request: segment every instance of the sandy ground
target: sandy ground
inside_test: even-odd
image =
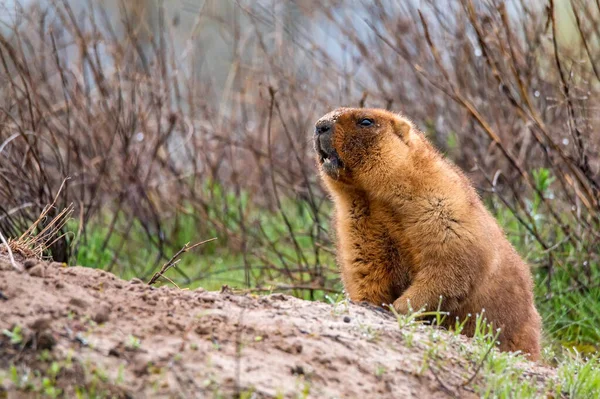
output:
[[[123,281],[109,273],[88,268],[26,261],[27,272],[18,273],[5,259],[0,257],[0,331],[20,329],[21,343],[10,343],[10,335],[0,334],[0,397],[20,397],[26,392],[38,392],[48,386],[70,398],[76,391],[122,397],[161,397],[412,398],[476,397],[480,374],[464,387],[477,368],[477,360],[463,356],[470,340],[427,326],[399,327],[396,318],[389,312],[344,301],[336,305],[304,301],[280,293],[265,296],[237,295],[230,292],[187,291],[169,287],[151,288],[139,280]],[[544,383],[555,374],[551,369],[523,362],[523,376]],[[43,375],[47,376],[46,386],[41,383]],[[16,370],[19,377],[8,377]]]

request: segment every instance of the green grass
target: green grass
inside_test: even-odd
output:
[[[559,381],[558,388],[564,392],[568,393],[568,397],[575,398],[597,398],[600,391],[600,360],[597,356],[587,359],[583,359],[577,352],[575,354],[560,364],[558,368]]]
[[[130,232],[128,247],[115,254],[114,249],[118,247],[122,237],[120,228],[117,234],[113,234],[108,241],[108,245],[103,245],[108,229],[103,222],[92,225],[91,232],[80,247],[74,263],[91,267],[110,270],[126,280],[136,277],[146,277],[153,272],[158,270],[168,259],[187,243],[199,242],[210,238],[217,237],[217,241],[207,243],[192,253],[184,254],[176,267],[167,272],[167,276],[175,281],[182,287],[193,289],[200,287],[210,290],[218,290],[224,285],[235,287],[244,287],[245,283],[244,258],[242,254],[232,252],[225,238],[218,234],[214,229],[210,229],[202,234],[194,229],[199,223],[194,216],[186,214],[180,216],[176,227],[171,230],[170,242],[165,250],[165,257],[157,261],[157,250],[145,242],[145,233],[142,227],[135,223]],[[155,268],[148,268],[148,264],[155,264]],[[117,261],[111,266],[114,257]]]
[[[228,193],[223,193],[218,185],[209,186],[211,207],[206,217],[199,217],[191,208],[182,210],[171,218],[162,221],[165,243],[163,259],[157,260],[158,248],[148,240],[146,230],[137,220],[129,227],[125,216],[119,215],[115,224],[110,214],[106,214],[89,224],[86,234],[76,239],[79,243],[74,263],[109,270],[126,279],[137,277],[147,278],[187,243],[193,243],[216,237],[216,241],[209,242],[190,253],[184,254],[175,268],[165,274],[181,287],[193,289],[199,287],[211,290],[219,290],[224,284],[238,289],[284,285],[309,286],[319,272],[332,282],[328,288],[341,290],[341,286],[334,272],[336,268],[333,254],[319,248],[315,249],[315,242],[321,245],[323,240],[316,240],[317,228],[307,203],[285,200],[282,206],[286,213],[266,211],[252,205],[245,193],[238,196]],[[326,292],[319,290],[298,289],[289,291],[299,298],[324,300]],[[242,236],[239,209],[244,209],[244,227],[248,233],[245,244],[246,251],[241,251],[242,244],[237,237]],[[73,231],[77,231],[77,224],[73,221],[68,227]],[[219,221],[220,229],[206,221]],[[114,232],[106,240],[111,224]],[[326,226],[329,220],[323,220],[321,224]],[[326,233],[320,231],[321,237],[326,237]]]
[[[480,372],[481,378],[478,382],[473,384],[476,394],[483,398],[528,398],[551,397],[583,398],[590,399],[597,398],[600,391],[600,374],[599,361],[597,357],[583,358],[576,352],[565,352],[565,356],[557,361],[557,378],[547,380],[542,388],[535,384],[535,376],[529,376],[522,369],[522,356],[513,354],[494,351],[490,351],[483,360]],[[482,343],[476,347],[474,358],[481,355],[485,347],[485,343],[489,343],[491,335],[487,334],[480,338]]]
[[[531,234],[506,207],[500,205],[499,200],[494,198],[488,202],[511,242],[517,250],[533,268],[536,303],[542,317],[548,345],[560,345],[586,353],[597,353],[600,340],[600,286],[596,283],[600,277],[600,266],[590,254],[590,247],[598,251],[598,244],[589,246],[584,242],[575,247],[551,218],[543,212],[542,199],[536,194],[527,205],[534,221],[535,228],[551,247],[552,251],[545,250]],[[547,199],[553,197],[551,186],[554,179],[545,168],[533,172],[534,182]],[[586,287],[581,287],[577,282],[581,282]],[[562,215],[566,218],[570,215]]]
[[[553,397],[584,398],[596,398],[600,389],[600,362],[597,356],[587,358],[574,350],[563,350],[559,356],[546,351],[546,361],[550,356],[556,364],[556,378],[548,378],[544,381],[538,380],[535,370],[529,369],[522,354],[494,351],[497,343],[498,332],[485,322],[481,315],[477,315],[476,329],[471,345],[466,345],[459,337],[460,329],[455,330],[453,334],[442,333],[440,329],[434,328],[428,329],[424,340],[422,333],[424,329],[419,329],[420,318],[423,314],[421,310],[408,315],[395,314],[404,340],[403,344],[413,348],[416,341],[414,337],[420,330],[419,347],[423,350],[421,363],[415,371],[420,376],[431,370],[449,391],[449,397],[461,397],[463,389],[474,393],[480,398],[497,398],[501,399]],[[462,370],[461,381],[450,382],[445,373],[455,369]],[[427,312],[435,316],[434,324],[439,324],[444,316],[443,312]],[[459,365],[448,354],[460,354]]]

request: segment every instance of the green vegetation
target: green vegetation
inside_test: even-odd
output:
[[[342,289],[335,272],[335,262],[332,250],[320,248],[329,246],[326,230],[328,223],[329,204],[322,206],[319,224],[315,224],[315,217],[310,206],[306,202],[286,200],[280,208],[286,211],[267,211],[249,202],[246,193],[238,196],[225,192],[218,184],[206,185],[206,195],[211,198],[211,206],[202,217],[187,208],[162,222],[164,239],[162,257],[157,260],[157,243],[148,240],[146,228],[136,219],[130,225],[124,216],[105,215],[87,226],[87,232],[74,240],[79,243],[74,263],[110,271],[125,279],[136,277],[146,279],[174,254],[188,243],[193,243],[216,237],[216,241],[207,243],[197,249],[194,255],[188,254],[183,256],[178,264],[166,275],[180,286],[192,289],[200,287],[210,290],[218,290],[224,285],[241,289],[259,288],[267,293],[281,286],[289,287],[288,291],[298,297],[323,300],[327,291]],[[313,291],[306,287],[314,285],[316,279],[325,280],[326,291],[320,290],[318,284]],[[78,227],[73,220],[68,228],[75,233]],[[127,236],[127,243],[123,246],[123,235]],[[242,223],[239,210],[243,209]]]
[[[4,335],[10,338],[10,343],[14,345],[17,345],[22,343],[23,339],[22,330],[20,326],[16,326],[11,330],[6,330],[8,329],[3,330],[3,335]]]
[[[494,209],[498,220],[505,230],[509,239],[518,251],[533,268],[535,287],[536,304],[542,316],[548,345],[557,344],[586,353],[592,353],[598,350],[597,344],[600,340],[600,286],[594,283],[600,275],[599,265],[591,259],[588,246],[590,243],[583,242],[576,246],[567,239],[563,231],[554,223],[550,217],[541,211],[542,198],[537,193],[527,205],[534,223],[531,225],[541,237],[552,237],[553,243],[551,250],[543,248],[526,227],[506,207],[502,206],[497,198],[492,198],[489,202],[490,208]],[[537,187],[546,199],[552,200],[553,196],[551,185],[554,180],[547,169],[539,169],[532,172]]]
[[[560,388],[563,392],[567,392],[569,397],[576,398],[596,398],[600,389],[600,359],[596,356],[589,359],[582,359],[580,354],[576,353],[559,365],[558,373],[559,377],[559,384],[556,388]]]
[[[20,393],[29,393],[36,397],[56,398],[65,397],[64,382],[61,389],[59,380],[66,375],[72,375],[78,370],[83,370],[86,377],[84,386],[73,386],[75,396],[79,398],[101,398],[112,397],[111,393],[99,388],[109,381],[106,371],[89,362],[82,364],[73,359],[73,355],[70,351],[63,359],[56,358],[52,352],[44,350],[37,356],[40,362],[36,368],[30,368],[24,364],[12,365],[6,370],[0,370],[0,387],[4,380],[8,380]],[[123,381],[114,381],[116,387]],[[0,389],[0,397],[2,392]]]
[[[523,355],[492,350],[497,344],[498,331],[494,331],[485,321],[481,315],[477,315],[476,329],[472,345],[468,346],[462,344],[457,330],[453,335],[442,334],[438,328],[428,328],[426,340],[420,340],[418,344],[425,347],[421,364],[416,371],[419,375],[431,370],[436,375],[443,389],[452,396],[460,397],[461,390],[471,391],[481,398],[495,398],[499,399],[553,397],[586,398],[596,398],[600,388],[600,359],[596,356],[586,358],[576,351],[564,349],[561,355],[553,360],[557,362],[557,378],[548,380],[543,383],[536,381],[535,371],[526,370]],[[464,380],[460,385],[445,385],[444,370],[451,369],[452,359],[445,354],[451,346],[459,352],[461,358],[468,360],[470,365],[462,376]],[[418,311],[408,315],[395,314],[406,344],[413,347],[413,338],[420,326],[419,316],[424,314]],[[435,316],[434,326],[445,316],[442,312],[428,312]],[[379,370],[375,373],[382,373],[386,370]]]
[[[141,345],[141,340],[133,335],[129,335],[127,338],[127,342],[125,343],[125,347],[129,349],[134,351],[140,349]]]

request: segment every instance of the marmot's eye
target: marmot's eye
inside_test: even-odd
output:
[[[364,118],[365,119],[361,119],[358,124],[363,127],[369,127],[373,125],[374,123],[372,119]]]

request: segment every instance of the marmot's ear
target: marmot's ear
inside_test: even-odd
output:
[[[411,126],[410,122],[400,118],[398,118],[393,121],[393,128],[395,133],[406,143],[409,139],[409,134],[412,126]]]

